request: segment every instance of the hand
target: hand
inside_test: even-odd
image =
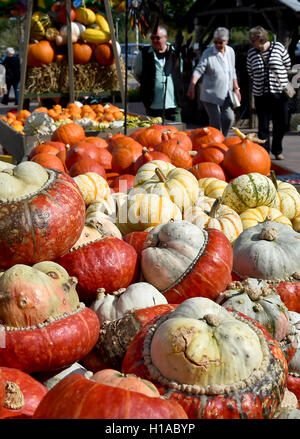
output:
[[[234,90],[240,102],[241,102],[241,96],[240,89],[236,89]]]
[[[190,84],[187,92],[187,95],[192,101],[195,97],[195,86],[194,84]]]

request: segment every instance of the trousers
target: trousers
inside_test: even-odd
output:
[[[8,82],[6,83],[7,87],[7,92],[4,96],[3,94],[2,103],[2,104],[7,105],[8,105],[9,101],[9,95],[11,87],[13,87],[14,92],[15,96],[15,105],[18,105],[18,83],[14,83]]]
[[[208,115],[209,121],[209,125],[222,131],[223,135],[226,137],[230,129],[234,122],[235,116],[232,106],[232,104],[229,94],[225,99],[223,104],[219,105],[207,102],[203,102],[204,107]]]
[[[282,153],[282,143],[284,135],[288,129],[288,100],[283,93],[268,93],[261,96],[255,96],[255,106],[258,119],[258,137],[262,140],[267,140],[262,146],[269,152],[271,151],[273,155],[278,155]],[[270,123],[271,119],[273,124],[272,135],[272,143],[270,146]]]

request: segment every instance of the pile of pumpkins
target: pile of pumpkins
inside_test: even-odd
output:
[[[115,61],[112,47],[110,30],[108,22],[105,16],[101,13],[88,8],[83,5],[75,9],[72,6],[71,13],[71,37],[73,45],[73,59],[75,64],[88,64],[92,59],[104,66],[111,66]],[[38,11],[34,12],[32,16],[30,32],[30,43],[28,49],[27,63],[29,67],[40,67],[51,63],[54,61],[60,62],[67,59],[67,37],[68,33],[66,13],[66,7],[56,2],[48,13]],[[120,55],[120,46],[117,44]]]
[[[51,141],[35,146],[28,161],[15,165],[0,162],[0,215],[1,219],[0,292],[0,418],[67,419],[283,419],[300,418],[300,247],[299,232],[300,196],[294,186],[269,178],[270,170],[258,168],[241,173],[252,162],[241,155],[254,152],[263,156],[262,147],[249,138],[208,142],[217,132],[210,127],[183,133],[165,125],[136,130],[131,136],[113,135],[106,139],[87,137],[75,124],[66,124],[58,128]],[[192,162],[199,153],[208,148],[226,152],[219,164],[206,161]],[[219,167],[226,178],[196,174],[203,163],[203,172],[208,172],[210,163]],[[228,151],[231,155],[231,174],[224,162]],[[48,156],[49,162],[42,163],[41,155]],[[206,141],[200,143],[200,132]],[[257,167],[265,165],[257,160]]]

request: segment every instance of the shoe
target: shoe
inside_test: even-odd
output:
[[[279,155],[275,155],[275,159],[278,160],[284,160],[284,156],[281,154],[277,154]]]

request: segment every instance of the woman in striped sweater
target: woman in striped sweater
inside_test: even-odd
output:
[[[249,39],[253,47],[248,51],[247,62],[247,69],[252,81],[252,91],[254,96],[256,112],[258,119],[258,137],[266,141],[263,145],[268,152],[271,151],[277,160],[283,160],[282,149],[282,142],[284,135],[288,128],[288,100],[282,90],[288,82],[288,77],[287,72],[291,67],[291,61],[288,53],[284,46],[279,42],[270,42],[267,31],[262,26],[257,26],[249,30]],[[270,146],[270,135],[269,124],[271,119],[273,123],[272,144]],[[277,80],[273,72],[277,74],[281,84]]]

